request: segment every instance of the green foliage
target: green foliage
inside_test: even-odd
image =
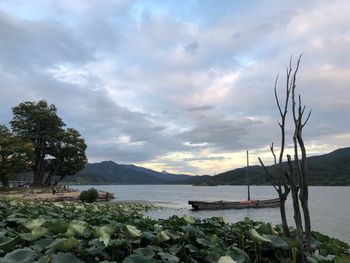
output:
[[[141,209],[148,208],[144,205],[132,205],[81,203],[64,202],[60,203],[51,203],[0,199],[0,262],[177,262],[237,262],[241,263],[254,262],[293,262],[297,245],[295,241],[295,231],[291,231],[291,238],[286,238],[279,234],[278,228],[262,222],[258,222],[247,219],[233,224],[229,224],[219,217],[215,217],[202,220],[185,217],[173,216],[167,219],[154,220],[142,215]],[[340,241],[313,231],[314,249],[318,252],[311,255],[307,255],[309,262],[348,262],[349,256],[349,246]]]
[[[0,125],[0,179],[2,182],[3,186],[8,186],[8,179],[17,174],[24,171],[28,170],[29,167],[30,153],[32,149],[32,145],[23,141],[17,136],[14,135],[6,126]]]
[[[76,129],[68,128],[63,134],[62,140],[57,144],[55,149],[53,149],[51,153],[55,158],[49,162],[47,169],[52,176],[57,175],[62,179],[66,176],[70,176],[75,174],[79,171],[83,169],[87,161],[85,153],[87,146],[85,142],[81,137],[80,133]]]
[[[80,193],[80,199],[85,202],[91,202],[89,203],[96,201],[96,199],[97,199],[99,195],[97,190],[94,188],[90,188],[89,190],[83,191]]]
[[[42,100],[36,102],[24,102],[13,108],[13,118],[11,125],[14,133],[24,141],[32,143],[32,151],[30,156],[31,160],[31,166],[34,176],[33,185],[52,184],[52,179],[55,174],[62,178],[74,174],[83,168],[87,160],[85,154],[86,145],[84,141],[80,136],[79,132],[73,129],[64,130],[65,125],[61,118],[57,115],[57,110],[54,104],[49,105],[46,101]],[[46,172],[50,172],[48,178],[44,181],[44,176]],[[52,155],[52,160],[48,162],[45,158]]]

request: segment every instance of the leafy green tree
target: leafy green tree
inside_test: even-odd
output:
[[[9,185],[8,182],[11,177],[19,173],[29,170],[30,159],[30,154],[32,150],[32,144],[25,142],[18,137],[12,134],[10,130],[4,125],[0,125],[0,180],[5,188]]]
[[[46,101],[41,100],[37,102],[24,102],[13,108],[14,117],[11,123],[12,128],[15,133],[26,141],[30,141],[33,145],[33,155],[31,167],[34,175],[33,186],[39,186],[51,183],[52,176],[56,174],[62,177],[73,174],[82,169],[86,161],[85,151],[86,145],[84,141],[80,136],[79,132],[73,129],[64,130],[65,124],[57,114],[57,110],[54,104],[49,105]],[[48,178],[45,179],[45,175],[48,171]]]
[[[61,142],[57,146],[52,153],[54,159],[50,160],[48,167],[48,175],[45,181],[45,185],[57,184],[58,181],[53,181],[54,176],[59,176],[59,181],[68,176],[74,175],[79,171],[83,169],[87,161],[85,153],[87,146],[84,140],[78,131],[69,127],[65,132]]]

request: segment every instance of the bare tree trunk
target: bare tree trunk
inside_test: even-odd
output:
[[[310,254],[311,250],[310,240],[311,224],[308,203],[307,161],[306,150],[302,136],[302,131],[309,119],[311,111],[309,113],[305,121],[303,121],[303,115],[305,110],[305,106],[301,107],[301,100],[300,95],[298,109],[296,106],[295,92],[296,86],[296,78],[299,68],[301,57],[300,55],[297,62],[296,68],[292,71],[292,59],[291,57],[287,71],[285,101],[284,105],[281,105],[277,94],[277,89],[278,75],[275,81],[274,91],[276,103],[278,108],[281,119],[278,123],[281,130],[281,146],[278,161],[273,149],[273,142],[270,148],[273,155],[276,169],[276,173],[279,180],[278,187],[272,184],[279,195],[280,203],[280,208],[282,224],[284,233],[288,233],[288,227],[285,212],[285,202],[289,191],[291,191],[293,202],[294,218],[297,230],[297,237],[299,245],[298,262],[304,262],[304,235],[301,211],[299,205],[300,202],[302,208],[305,230],[306,251]],[[291,157],[287,155],[288,163],[288,172],[284,172],[283,161],[286,140],[285,137],[285,125],[288,108],[288,103],[290,99],[294,124],[293,149],[294,147],[294,162],[292,162]],[[272,180],[275,179],[266,168],[260,158],[258,158],[266,173]],[[299,159],[299,149],[301,153],[301,159]],[[282,191],[282,184],[284,188]]]
[[[287,221],[285,206],[285,203],[288,195],[290,191],[289,187],[287,191],[285,188],[285,192],[282,192],[282,188],[283,187],[279,186],[280,189],[278,193],[279,194],[280,204],[280,212],[282,224],[282,228],[285,235],[288,237],[290,233],[289,232],[289,227]]]
[[[302,107],[300,94],[298,98],[299,103],[298,105],[298,109],[296,109],[295,89],[296,87],[296,73],[299,67],[301,56],[300,56],[297,63],[297,67],[295,72],[293,76],[292,85],[292,107],[295,130],[293,139],[294,145],[295,162],[296,166],[299,176],[300,190],[299,199],[302,207],[304,220],[305,232],[306,251],[311,254],[311,223],[309,210],[308,203],[308,183],[307,179],[308,175],[307,170],[307,161],[306,150],[303,138],[302,137],[302,131],[304,127],[307,123],[311,114],[311,110],[309,113],[305,121],[303,123],[303,117],[305,110],[306,106]],[[299,161],[299,148],[301,153],[301,158]]]
[[[49,173],[43,183],[44,186],[50,186],[52,181],[52,179],[54,175]]]
[[[37,155],[39,156],[38,157],[35,163],[33,169],[32,167],[34,177],[33,180],[32,186],[42,186],[43,184],[44,177],[45,173],[45,154],[41,153]]]
[[[265,171],[266,175],[268,175],[271,179],[272,180],[271,183],[277,192],[279,196],[280,208],[280,212],[282,225],[283,233],[287,236],[289,236],[289,229],[288,225],[287,220],[285,209],[285,203],[288,195],[290,191],[289,187],[285,187],[283,190],[281,185],[280,183],[277,187],[274,183],[273,180],[275,179],[270,173],[265,166],[263,162],[260,157],[258,159],[260,163]],[[273,146],[271,146],[272,152],[274,154],[273,150]]]
[[[287,74],[286,85],[286,92],[285,101],[282,109],[278,96],[277,91],[278,75],[277,75],[274,86],[274,91],[275,99],[279,113],[282,121],[278,122],[281,132],[281,148],[279,153],[278,162],[277,164],[277,159],[276,155],[274,151],[274,146],[272,142],[270,149],[272,154],[274,158],[274,162],[279,183],[278,187],[274,186],[279,195],[280,205],[280,211],[282,226],[283,231],[286,236],[289,236],[289,228],[285,210],[285,203],[290,190],[284,174],[283,162],[283,158],[285,147],[285,123],[288,110],[288,105],[290,97],[291,86],[290,85],[290,78],[292,70],[291,65],[291,59],[290,63],[286,73]],[[266,174],[270,176],[273,181],[274,178],[270,174],[265,167],[263,163],[259,158],[260,163],[265,168]]]
[[[60,182],[67,176],[65,175],[61,175],[63,176],[60,176],[59,180],[58,180],[54,182],[54,186],[55,186]]]
[[[294,218],[297,231],[298,249],[298,261],[299,263],[303,263],[305,262],[304,255],[304,239],[302,222],[301,215],[298,198],[298,193],[299,189],[296,185],[294,179],[295,178],[294,174],[294,170],[293,163],[292,163],[290,155],[287,155],[288,161],[289,172],[285,174],[287,178],[288,179],[291,190],[292,198],[293,202]]]
[[[32,186],[41,186],[43,185],[43,181],[44,177],[45,169],[43,164],[42,163],[39,167],[39,169],[35,169],[33,170],[34,176]]]
[[[305,233],[306,249],[308,253],[311,253],[311,223],[309,210],[308,203],[308,189],[307,172],[306,151],[303,140],[301,135],[299,136],[298,134],[298,140],[302,154],[301,165],[300,164],[302,174],[301,181],[302,188],[301,189],[300,196],[299,196],[303,212],[304,217]]]

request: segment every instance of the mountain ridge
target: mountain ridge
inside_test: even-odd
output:
[[[83,170],[73,176],[67,177],[67,181],[71,183],[90,184],[182,184],[205,185],[242,185],[246,184],[246,167],[238,168],[221,173],[214,176],[202,175],[193,176],[182,174],[174,174],[163,171],[159,172],[154,170],[130,164],[119,164],[112,161],[105,161],[98,163],[88,163]],[[326,154],[308,157],[309,175],[309,181],[310,185],[350,185],[350,147],[344,147]],[[250,180],[250,184],[261,185],[268,185],[269,182],[261,166],[249,166]],[[272,171],[273,166],[266,166]]]
[[[309,185],[350,185],[350,147],[346,147],[344,148],[340,148],[334,151],[321,155],[307,157],[309,174]],[[208,183],[222,185],[242,185],[246,184],[246,167],[242,167],[227,171],[211,177],[209,178],[190,178],[182,182],[184,184],[206,185]],[[261,185],[266,185],[270,184],[268,179],[262,167],[257,165],[255,166],[250,166],[249,169],[250,184]],[[274,170],[274,165],[266,166],[272,173]]]

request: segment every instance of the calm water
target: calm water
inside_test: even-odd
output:
[[[280,216],[278,208],[255,209],[231,210],[207,211],[192,211],[187,203],[188,200],[205,200],[209,201],[220,200],[238,200],[245,199],[247,195],[247,188],[244,186],[200,186],[178,185],[100,185],[96,186],[74,186],[80,190],[85,190],[91,187],[114,193],[117,201],[147,201],[158,204],[159,208],[147,212],[146,215],[155,218],[166,218],[172,215],[183,215],[187,214],[195,217],[202,218],[217,216],[222,216],[232,223],[241,220],[245,217],[249,217],[256,220],[260,220],[276,224],[280,224]],[[330,187],[309,187],[309,202],[312,225],[313,229],[324,233],[350,243],[350,187]],[[278,196],[273,187],[269,186],[251,186],[251,193],[252,199],[274,198]],[[292,204],[290,196],[287,202],[287,212],[290,224],[293,224],[293,215]]]

